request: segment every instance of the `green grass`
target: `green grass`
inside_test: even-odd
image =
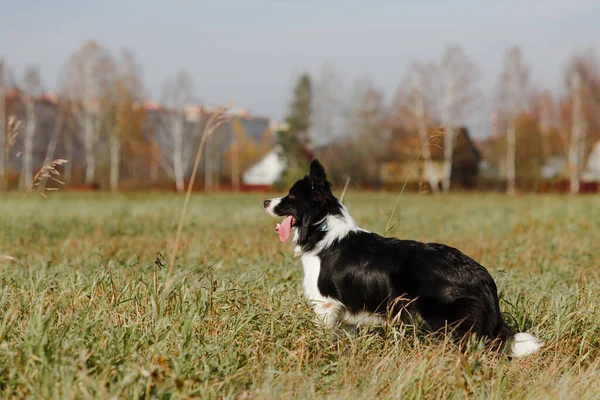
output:
[[[175,268],[175,284],[165,292],[167,268],[156,265],[156,253],[169,254],[183,198],[161,194],[112,197],[105,194],[82,195],[51,193],[49,199],[8,197],[0,199],[0,254],[14,257],[17,261],[0,258],[0,391],[2,397],[65,398],[274,398],[497,398],[600,398],[600,205],[598,197],[526,197],[511,199],[493,195],[434,197],[404,196],[401,201],[401,218],[391,233],[402,238],[442,242],[455,246],[485,265],[496,279],[502,297],[501,306],[512,326],[532,332],[547,343],[540,353],[510,362],[504,355],[487,352],[475,341],[461,351],[453,343],[401,325],[390,330],[369,330],[334,342],[331,332],[313,325],[313,315],[301,294],[302,268],[290,245],[280,243],[273,229],[276,221],[262,212],[262,196],[193,196],[184,230],[181,252]],[[346,204],[361,227],[383,233],[395,199],[394,195],[347,193]]]

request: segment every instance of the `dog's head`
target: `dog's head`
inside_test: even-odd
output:
[[[325,170],[318,160],[314,159],[310,165],[310,173],[295,183],[285,197],[269,199],[264,201],[264,208],[267,213],[284,218],[277,228],[280,240],[284,242],[288,240],[292,226],[298,229],[297,244],[304,247],[310,242],[316,243],[324,236],[326,228],[326,217],[330,215],[339,215],[341,211],[340,204],[331,191],[331,185],[327,178]]]

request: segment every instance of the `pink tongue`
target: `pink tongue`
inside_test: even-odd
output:
[[[287,242],[289,238],[291,232],[292,224],[292,216],[287,216],[282,222],[279,227],[278,231],[279,237],[281,242]]]

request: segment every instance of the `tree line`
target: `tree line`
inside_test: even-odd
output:
[[[243,113],[232,113],[231,122],[209,139],[203,162],[200,183],[206,191],[225,185],[239,190],[243,171],[278,143],[287,167],[278,184],[283,186],[305,170],[308,160],[316,155],[323,159],[335,182],[341,185],[347,178],[360,187],[383,187],[382,162],[421,163],[425,183],[433,193],[451,191],[459,137],[457,132],[466,132],[464,122],[486,102],[494,106],[490,121],[491,134],[476,143],[483,160],[491,167],[509,195],[529,187],[530,183],[551,179],[547,169],[552,162],[563,161],[557,172],[568,178],[571,191],[578,192],[594,144],[600,139],[600,73],[594,51],[577,53],[570,59],[564,72],[563,90],[558,94],[534,85],[524,52],[517,45],[507,50],[494,93],[480,93],[478,67],[460,45],[448,45],[439,60],[412,61],[391,101],[385,101],[386,90],[378,87],[367,77],[357,79],[348,91],[339,72],[332,64],[324,64],[320,71],[300,76],[292,94],[284,129],[278,129],[266,118],[256,118]],[[190,170],[193,155],[211,108],[197,105],[191,76],[182,71],[166,82],[158,103],[150,103],[141,76],[141,67],[131,52],[124,51],[116,58],[95,41],[90,40],[73,53],[65,65],[63,78],[55,96],[46,93],[37,68],[29,68],[17,79],[9,73],[6,62],[0,61],[0,187],[17,186],[28,187],[41,164],[57,158],[67,158],[62,178],[70,184],[99,185],[115,191],[127,187],[161,186],[183,191]]]
[[[493,93],[482,94],[479,88],[480,74],[476,65],[460,45],[448,45],[439,61],[416,61],[411,63],[391,102],[385,103],[383,90],[366,78],[357,81],[350,95],[344,93],[341,75],[332,65],[327,65],[315,76],[304,75],[299,79],[289,113],[290,134],[298,139],[285,138],[284,154],[291,159],[308,152],[289,148],[292,143],[310,148],[308,153],[321,156],[339,185],[349,178],[358,186],[382,186],[380,160],[394,160],[410,164],[419,159],[423,166],[425,184],[432,193],[451,191],[454,159],[457,148],[457,130],[464,129],[465,120],[486,101],[491,102],[493,110],[490,116],[490,134],[478,140],[476,145],[485,164],[495,171],[496,187],[501,187],[510,195],[554,179],[568,178],[571,192],[578,192],[591,153],[600,136],[600,73],[595,52],[587,51],[573,55],[565,67],[563,90],[558,94],[534,85],[526,58],[520,46],[513,46],[506,51],[502,70]],[[432,158],[442,158],[440,173],[436,169]],[[298,106],[302,98],[313,99],[308,105]],[[591,179],[600,180],[600,164]],[[559,165],[551,172],[547,170],[554,162]]]
[[[7,63],[0,59],[0,179],[0,189],[14,187],[26,188],[30,186],[37,170],[57,158],[69,160],[63,167],[61,179],[72,187],[120,189],[148,187],[171,188],[182,192],[188,178],[196,148],[213,108],[199,104],[195,96],[192,76],[182,70],[166,81],[158,103],[150,102],[141,75],[141,67],[132,52],[124,51],[116,58],[94,40],[89,40],[71,55],[64,68],[64,75],[55,94],[46,91],[38,70],[34,67],[27,68],[22,77],[14,77],[8,70]],[[227,123],[206,142],[207,151],[201,169],[203,173],[199,183],[208,191],[218,188],[220,182],[224,182],[239,190],[241,173],[272,146],[273,136],[269,118],[253,116],[243,109],[231,109]]]

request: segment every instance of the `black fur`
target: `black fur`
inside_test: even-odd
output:
[[[331,186],[320,163],[315,159],[311,164],[310,174],[295,183],[289,192],[273,210],[276,215],[284,216],[291,215],[296,219],[295,227],[299,230],[297,243],[304,253],[314,251],[321,261],[317,288],[321,294],[341,302],[350,313],[368,312],[390,316],[404,308],[410,313],[418,313],[431,331],[443,330],[448,323],[460,335],[471,332],[503,342],[514,334],[502,319],[495,282],[486,269],[477,262],[456,249],[442,244],[421,242],[383,237],[377,234],[356,229],[322,250],[316,250],[318,243],[322,241],[326,233],[320,229],[320,223],[329,215],[343,216],[344,208],[331,192]]]

